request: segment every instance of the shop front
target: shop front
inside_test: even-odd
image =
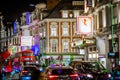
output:
[[[47,55],[45,52],[43,57],[42,55],[43,61],[45,61],[45,64],[46,62],[48,67],[50,64],[58,64],[59,65],[60,64],[68,66],[70,62],[76,60],[80,61],[81,59],[81,62],[84,57],[84,55],[81,55],[77,53],[53,53],[55,54],[51,53],[48,53]]]

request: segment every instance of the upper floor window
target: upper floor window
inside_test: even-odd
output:
[[[75,17],[79,16],[79,11],[74,11],[74,17],[77,18]]]
[[[10,30],[11,28],[11,35],[13,35],[13,28],[11,26]]]
[[[51,27],[51,36],[57,36],[57,24],[52,24]]]
[[[68,18],[68,11],[63,11],[63,12],[62,15],[63,13],[63,18]]]
[[[57,44],[56,43],[52,43],[52,52],[56,52],[57,46]]]
[[[58,43],[57,39],[51,39],[51,43],[50,41],[51,45],[51,52],[57,52],[58,48]]]
[[[64,36],[68,36],[69,34],[69,29],[68,25],[69,27],[68,23],[63,23],[62,28],[62,35]]]
[[[46,35],[46,29],[44,27],[43,32],[43,37],[47,36]]]
[[[69,46],[68,42],[64,42],[63,45],[64,46],[63,50],[64,52],[68,52]]]
[[[4,38],[4,32],[1,33],[1,38]]]
[[[72,4],[73,6],[84,5],[84,1],[72,1]]]
[[[74,35],[76,35],[76,23],[74,23],[73,27],[74,31]]]
[[[62,47],[63,45],[62,51],[65,52],[69,52],[69,40],[63,40]]]
[[[68,35],[68,27],[63,27],[63,35]]]
[[[52,27],[51,30],[51,36],[56,36],[57,35],[57,31],[56,27]]]

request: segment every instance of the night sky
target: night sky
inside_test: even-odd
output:
[[[17,17],[18,19],[22,14],[23,12],[28,11],[33,11],[35,9],[34,5],[41,2],[45,2],[45,0],[0,0],[0,10],[2,13],[4,17],[4,21],[6,22],[9,21],[7,22],[11,21],[15,21]]]

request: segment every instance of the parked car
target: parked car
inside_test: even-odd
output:
[[[120,65],[118,65],[113,69],[112,74],[112,80],[120,80]]]
[[[26,65],[24,66],[23,66],[21,71],[20,74],[21,80],[31,80],[31,76],[34,71],[39,70],[36,66],[32,65]]]
[[[47,67],[45,71],[46,76],[45,74],[45,76],[46,80],[79,80],[79,77],[77,73],[75,73],[74,69],[72,67],[66,66],[51,66],[53,67],[49,66],[51,67]]]
[[[77,69],[79,71],[77,71],[81,80],[111,80],[111,75],[109,70],[105,69],[103,65],[99,62],[84,61],[83,61],[80,61],[76,62],[71,62],[71,64],[70,64],[72,67]]]

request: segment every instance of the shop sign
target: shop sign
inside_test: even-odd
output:
[[[77,19],[77,29],[76,27],[77,31],[76,30],[77,34],[84,34],[88,35],[89,34],[93,34],[93,18],[90,16],[78,16]]]
[[[95,40],[86,40],[86,43],[89,43],[87,44],[91,43],[95,43]]]
[[[10,52],[10,54],[14,54],[17,53],[17,46],[16,46],[12,45],[14,46],[9,46],[8,48],[8,52]]]
[[[77,40],[79,41],[75,41],[76,46],[78,46],[82,44],[83,44],[83,40]]]
[[[21,46],[32,46],[33,40],[33,36],[21,36]]]
[[[109,52],[108,55],[109,58],[111,58],[115,57],[115,53],[113,52]]]

